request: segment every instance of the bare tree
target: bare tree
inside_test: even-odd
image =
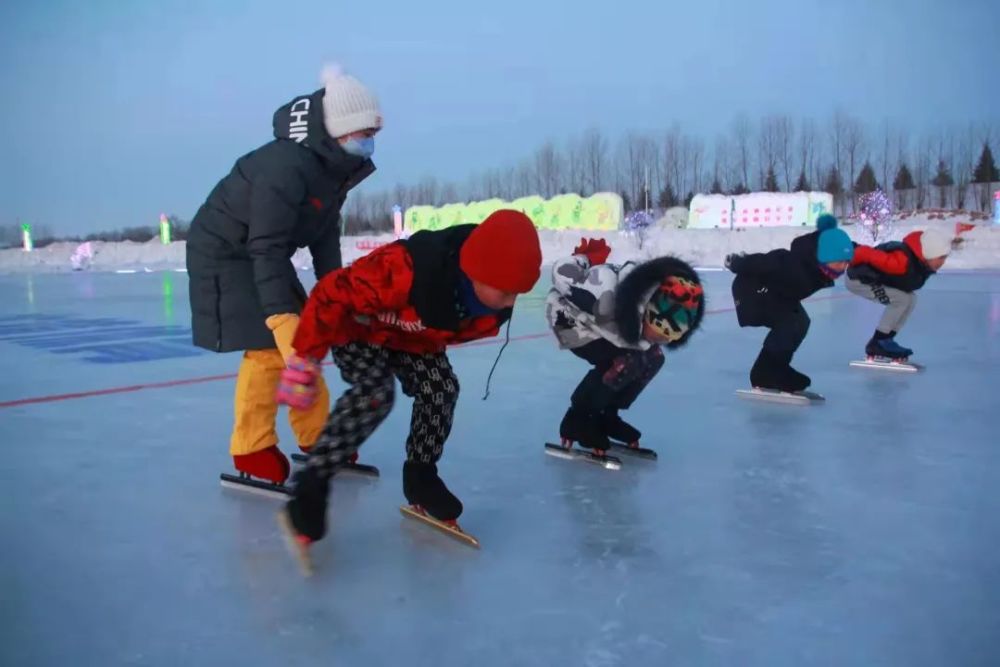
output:
[[[758,167],[758,182],[761,190],[766,190],[765,183],[766,174],[774,173],[776,164],[778,160],[778,124],[777,117],[771,116],[762,120],[758,139],[759,152]]]
[[[844,149],[845,137],[847,133],[847,126],[849,122],[847,115],[842,110],[837,110],[832,117],[829,135],[832,162],[838,175],[842,176],[844,173]],[[842,196],[839,204],[838,202],[838,195],[834,193],[834,206],[836,210],[842,203]]]
[[[441,188],[439,198],[439,205],[444,205],[449,204],[460,203],[462,198],[459,196],[457,188],[454,184],[449,182],[447,183]]]
[[[891,134],[888,119],[884,119],[883,124],[882,149],[878,162],[881,174],[881,182],[884,190],[888,191],[890,186],[892,174],[891,163]]]
[[[581,144],[590,192],[601,192],[606,186],[605,181],[607,168],[606,167],[608,147],[607,141],[599,130],[595,128],[591,128],[584,133]]]
[[[691,179],[690,184],[690,188],[684,192],[697,194],[701,192],[704,178],[703,167],[705,148],[704,140],[699,137],[693,137],[686,140],[687,148],[687,163],[690,168]],[[683,197],[683,192],[678,194]]]
[[[718,185],[724,190],[728,190],[731,184],[729,144],[725,136],[719,135],[716,138],[713,154],[712,181],[714,185]]]
[[[552,141],[548,141],[538,149],[533,157],[536,180],[536,191],[543,197],[548,198],[554,196],[558,191],[561,166],[561,159]]]
[[[397,183],[393,189],[393,197],[394,203],[405,209],[410,206],[409,191],[407,187],[401,183]]]
[[[815,122],[810,119],[806,119],[800,124],[798,147],[798,152],[800,171],[810,179],[812,183],[817,185],[822,183],[822,175],[816,167],[816,148],[817,132]]]
[[[438,185],[436,179],[431,176],[425,176],[419,182],[415,188],[414,195],[414,203],[421,205],[436,205],[438,200]]]
[[[976,149],[976,132],[974,126],[970,123],[966,130],[960,134],[956,147],[955,160],[952,171],[956,179],[956,207],[964,210],[969,191],[969,188],[977,160]]]
[[[570,139],[567,143],[565,154],[566,156],[566,184],[569,191],[582,195],[586,195],[586,172],[584,154],[581,140],[574,139]]]
[[[499,188],[496,169],[487,169],[476,177],[471,178],[466,187],[469,201],[476,201],[488,199],[494,197]]]
[[[535,190],[536,181],[535,172],[531,163],[527,161],[522,161],[517,168],[516,179],[516,186],[514,192],[512,193],[514,198],[526,196],[534,194],[538,194]]]
[[[735,152],[735,158],[741,183],[745,187],[749,187],[750,183],[749,177],[751,164],[751,143],[753,131],[749,120],[746,116],[742,114],[735,119],[732,128],[732,132],[733,144]]]
[[[660,159],[662,175],[662,185],[660,189],[670,188],[673,192],[682,196],[681,192],[684,186],[683,179],[686,172],[683,158],[684,146],[684,139],[680,131],[680,126],[675,123],[665,135],[660,153]]]
[[[777,161],[783,173],[785,184],[785,191],[791,191],[792,187],[793,172],[792,155],[792,143],[794,135],[794,125],[792,119],[786,115],[779,115],[774,118]]]
[[[499,196],[504,199],[509,201],[515,198],[515,194],[517,189],[517,169],[513,165],[509,165],[501,171],[500,180],[501,186],[499,192]]]
[[[837,170],[840,174],[844,174],[844,144],[849,122],[847,115],[843,111],[839,110],[834,113],[831,121],[830,134],[830,146],[832,153],[832,161]]]
[[[931,167],[932,143],[929,138],[925,137],[920,141],[918,150],[916,154],[915,167],[913,172],[916,188],[916,198],[915,207],[919,209],[923,208],[928,199],[928,186],[931,176]]]
[[[865,139],[863,126],[856,118],[848,116],[845,130],[843,146],[846,154],[849,171],[849,183],[852,189],[856,179],[856,170],[863,161],[863,156],[865,145]],[[855,210],[856,202],[852,195],[852,211]]]

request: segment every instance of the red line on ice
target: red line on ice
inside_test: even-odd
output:
[[[153,389],[160,389],[237,378],[236,372],[228,374],[205,376],[166,381],[61,394],[46,395],[12,400],[0,402],[0,409],[16,407],[27,405],[57,402],[93,397],[135,392]],[[457,348],[499,344],[503,342],[503,337],[480,340],[455,346]],[[542,333],[525,334],[511,337],[512,342],[545,338],[554,335],[549,331]],[[710,315],[734,311],[736,307],[730,307],[706,310],[706,314]],[[815,301],[845,298],[846,294],[818,297],[808,301]],[[323,365],[328,365],[332,362],[327,362]]]

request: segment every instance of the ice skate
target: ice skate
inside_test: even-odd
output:
[[[640,445],[641,432],[637,429],[623,420],[619,415],[617,409],[611,409],[602,414],[602,421],[604,432],[608,437],[611,451],[641,458],[652,459],[657,459],[657,453],[653,450]]]

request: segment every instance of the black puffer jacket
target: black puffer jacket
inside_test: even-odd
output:
[[[217,184],[192,221],[186,248],[194,345],[219,352],[276,347],[264,320],[270,315],[300,312],[307,296],[290,259],[299,248],[309,247],[317,279],[341,265],[340,240],[340,210],[349,191],[374,171],[372,162],[346,153],[326,132],[322,118],[323,89],[294,99],[273,114],[274,140],[238,159],[230,173]]]
[[[734,256],[731,261],[730,270],[736,274],[732,287],[739,323],[743,326],[757,326],[770,321],[776,315],[797,309],[799,303],[821,289],[833,286],[834,281],[822,271],[817,256],[819,230],[794,238],[789,249],[777,249],[769,252]]]

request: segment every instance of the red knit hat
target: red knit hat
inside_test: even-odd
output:
[[[530,218],[518,211],[503,209],[491,214],[472,232],[463,244],[460,251],[460,269],[471,279],[502,291],[521,294],[529,292],[539,279],[542,257],[538,233]]]

